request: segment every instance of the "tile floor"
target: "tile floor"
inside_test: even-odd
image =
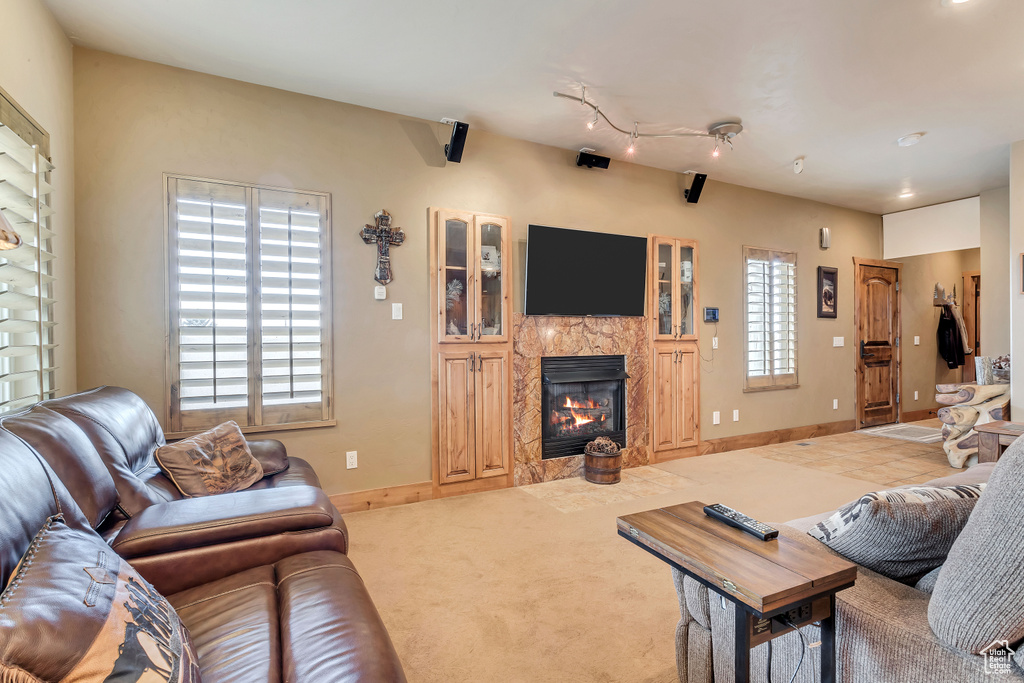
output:
[[[941,443],[925,444],[854,432],[747,449],[743,452],[750,455],[793,464],[891,487],[924,482],[963,471],[950,467]],[[544,501],[562,512],[570,512],[608,504],[653,496],[698,485],[696,481],[653,466],[623,469],[621,483],[614,485],[598,485],[587,482],[583,476],[520,487],[522,491]],[[939,427],[938,419],[913,423],[929,427]]]
[[[748,449],[749,454],[889,486],[921,483],[963,471],[950,467],[941,443],[923,444],[854,432]],[[940,426],[938,420],[929,420],[913,424],[931,427]]]
[[[582,476],[520,487],[519,489],[544,501],[562,512],[570,512],[615,502],[620,502],[662,494],[691,487],[700,483],[691,479],[651,466],[623,469],[621,482],[614,485],[600,485],[587,482]]]

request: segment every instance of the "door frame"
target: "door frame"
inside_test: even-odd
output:
[[[851,344],[855,351],[854,361],[855,385],[855,414],[854,418],[856,431],[862,429],[860,414],[863,398],[863,378],[856,352],[859,336],[863,302],[860,296],[859,285],[859,273],[862,266],[896,269],[897,273],[897,287],[895,304],[896,314],[896,332],[897,344],[894,355],[897,375],[896,384],[898,397],[896,423],[903,423],[903,411],[902,396],[903,390],[902,361],[902,310],[901,306],[902,288],[902,263],[898,262],[878,259],[868,259],[853,257],[854,269],[854,337]]]
[[[969,337],[968,341],[973,349],[972,353],[966,357],[963,371],[962,380],[966,382],[969,367],[972,375],[975,371],[974,359],[978,357],[978,337],[980,332],[979,325],[980,311],[979,307],[980,297],[976,289],[969,288],[971,281],[977,276],[980,289],[981,270],[976,270],[962,271],[963,293],[962,297],[964,318]],[[974,313],[973,318],[968,316],[968,301],[972,302],[970,308]],[[976,376],[969,380],[976,381]]]

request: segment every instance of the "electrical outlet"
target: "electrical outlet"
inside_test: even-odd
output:
[[[914,344],[915,346],[919,346],[920,344],[920,336],[914,336]]]
[[[839,405],[838,404],[838,399],[833,399],[833,410],[838,410]]]
[[[714,425],[719,425],[720,423],[720,412],[718,411],[714,411],[712,416],[713,424]]]
[[[392,320],[401,320],[403,317],[403,305],[400,303],[392,303]]]
[[[718,338],[717,336],[712,338],[712,349],[718,349]]]
[[[739,411],[734,409],[733,414],[733,421],[735,422],[739,421]]]
[[[778,633],[790,628],[786,622],[787,621],[798,626],[809,621],[812,615],[812,608],[811,603],[804,603],[798,607],[789,610],[785,613],[777,616],[772,619],[771,629],[773,633]]]
[[[916,389],[914,392],[914,399],[915,401],[919,400],[919,393]]]
[[[841,336],[833,337],[833,347],[843,347],[845,342],[845,338]]]
[[[357,451],[347,451],[346,454],[346,465],[347,469],[353,469],[358,467],[357,460]]]

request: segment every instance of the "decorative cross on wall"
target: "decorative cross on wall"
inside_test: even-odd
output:
[[[377,243],[377,265],[375,271],[375,280],[385,286],[393,280],[390,258],[390,245],[399,246],[405,241],[405,233],[399,228],[391,229],[391,215],[385,209],[375,213],[375,225],[366,224],[359,234],[366,244]]]

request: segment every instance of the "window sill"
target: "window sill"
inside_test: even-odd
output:
[[[760,387],[753,387],[755,388],[746,387],[743,389],[743,393],[757,393],[771,391],[776,391],[792,389],[796,389],[801,386],[798,384],[788,384],[786,385]]]
[[[288,423],[276,425],[246,426],[241,426],[240,428],[243,434],[256,434],[272,432],[279,432],[331,427],[337,426],[337,421],[334,419],[327,420],[292,423]],[[164,436],[166,440],[178,440],[190,437],[207,430],[192,430],[194,431],[170,432],[165,432]]]

